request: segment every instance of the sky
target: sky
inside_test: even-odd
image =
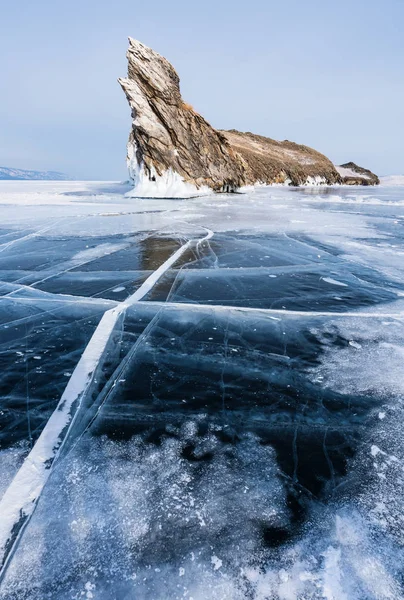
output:
[[[135,0],[21,0],[2,3],[0,14],[0,165],[18,168],[61,171],[77,179],[122,180],[126,178],[126,144],[131,122],[129,109],[117,78],[126,74],[127,36],[134,37],[167,57],[180,75],[182,96],[216,128],[249,131],[281,140],[287,139],[308,145],[325,154],[336,164],[353,161],[382,175],[404,173],[404,0],[398,0],[275,0],[155,0],[151,2]]]

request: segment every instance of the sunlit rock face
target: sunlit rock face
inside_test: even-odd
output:
[[[243,133],[235,130],[222,132],[235,151],[242,157],[246,168],[246,176],[250,184],[261,183],[268,184],[279,183],[288,184],[293,186],[331,184],[340,183],[340,177],[331,161],[322,154],[309,147],[288,141],[278,141],[248,132]]]
[[[159,192],[159,185],[171,186],[173,194],[177,191],[192,193],[205,187],[218,191],[229,191],[241,187],[247,183],[243,161],[226,140],[223,134],[214,129],[182,99],[179,86],[179,77],[170,63],[156,52],[131,38],[127,54],[128,62],[128,77],[119,81],[126,95],[132,111],[132,126],[128,146],[128,161],[130,176],[137,185],[142,187],[143,195]]]
[[[359,166],[353,162],[349,162],[335,168],[342,178],[343,184],[348,185],[379,185],[380,181],[377,175],[373,173],[369,170]]]
[[[128,60],[128,77],[119,80],[128,100],[132,113],[132,127],[128,144],[128,163],[130,176],[135,185],[134,195],[159,197],[178,196],[182,197],[214,191],[234,192],[245,185],[283,183],[292,185],[341,183],[341,178],[334,166],[325,156],[310,148],[287,141],[280,142],[250,133],[243,133],[236,131],[217,131],[181,97],[178,75],[173,67],[165,58],[136,40],[129,39]]]

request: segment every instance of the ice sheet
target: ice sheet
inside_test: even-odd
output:
[[[242,195],[222,195],[183,200],[125,198],[125,184],[78,182],[8,182],[0,185],[2,220],[0,235],[1,419],[5,419],[0,441],[2,512],[0,518],[3,538],[22,510],[31,518],[9,538],[14,542],[0,587],[0,600],[58,598],[160,598],[357,600],[402,597],[403,400],[404,268],[403,253],[404,187],[383,187],[371,191],[359,188],[256,188]],[[67,398],[73,399],[74,420],[66,421]],[[35,463],[35,477],[24,477]]]

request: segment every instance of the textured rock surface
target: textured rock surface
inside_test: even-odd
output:
[[[292,185],[302,185],[306,183],[326,183],[331,184],[340,182],[340,177],[331,161],[320,153],[306,146],[297,144],[286,140],[281,142],[268,138],[250,133],[243,133],[233,130],[222,132],[233,148],[244,160],[246,167],[246,177],[251,184],[256,182],[269,183],[281,183],[288,182]]]
[[[247,183],[245,176],[245,168],[241,159],[232,149],[223,134],[211,127],[207,121],[182,100],[179,87],[179,78],[173,67],[165,58],[139,42],[131,39],[127,54],[128,62],[128,77],[119,81],[126,95],[132,111],[133,123],[128,145],[128,160],[131,177],[135,179],[141,169],[150,180],[161,176],[170,169],[197,187],[206,186],[218,191],[222,189],[235,189]]]
[[[341,175],[343,184],[350,185],[377,185],[381,183],[377,175],[376,175],[369,170],[360,167],[353,162],[349,162],[344,164],[337,167],[336,168],[340,175]]]
[[[189,105],[184,102],[181,96],[178,76],[172,65],[161,55],[130,37],[128,53],[128,77],[119,80],[128,100],[132,113],[132,127],[128,144],[128,164],[131,178],[139,195],[163,195],[169,189],[190,193],[209,188],[215,191],[234,191],[243,186],[258,183],[289,183],[294,186],[308,183],[342,183],[342,176],[325,156],[310,148],[287,141],[280,142],[254,134],[235,131],[220,131],[215,129]],[[361,181],[370,181],[362,176]]]

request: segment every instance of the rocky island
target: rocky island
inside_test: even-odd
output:
[[[342,179],[342,183],[346,185],[376,185],[380,184],[380,181],[377,175],[376,175],[369,170],[361,167],[352,162],[348,162],[336,168]]]
[[[132,125],[128,143],[128,164],[130,177],[134,184],[133,195],[143,197],[183,197],[212,192],[235,192],[246,186],[260,184],[288,184],[294,186],[317,184],[331,184],[373,185],[379,182],[376,175],[349,162],[338,168],[324,155],[309,147],[288,141],[278,141],[248,132],[216,130],[181,97],[179,76],[167,59],[138,41],[129,37],[128,62],[128,76],[118,80],[124,91],[131,109]]]

